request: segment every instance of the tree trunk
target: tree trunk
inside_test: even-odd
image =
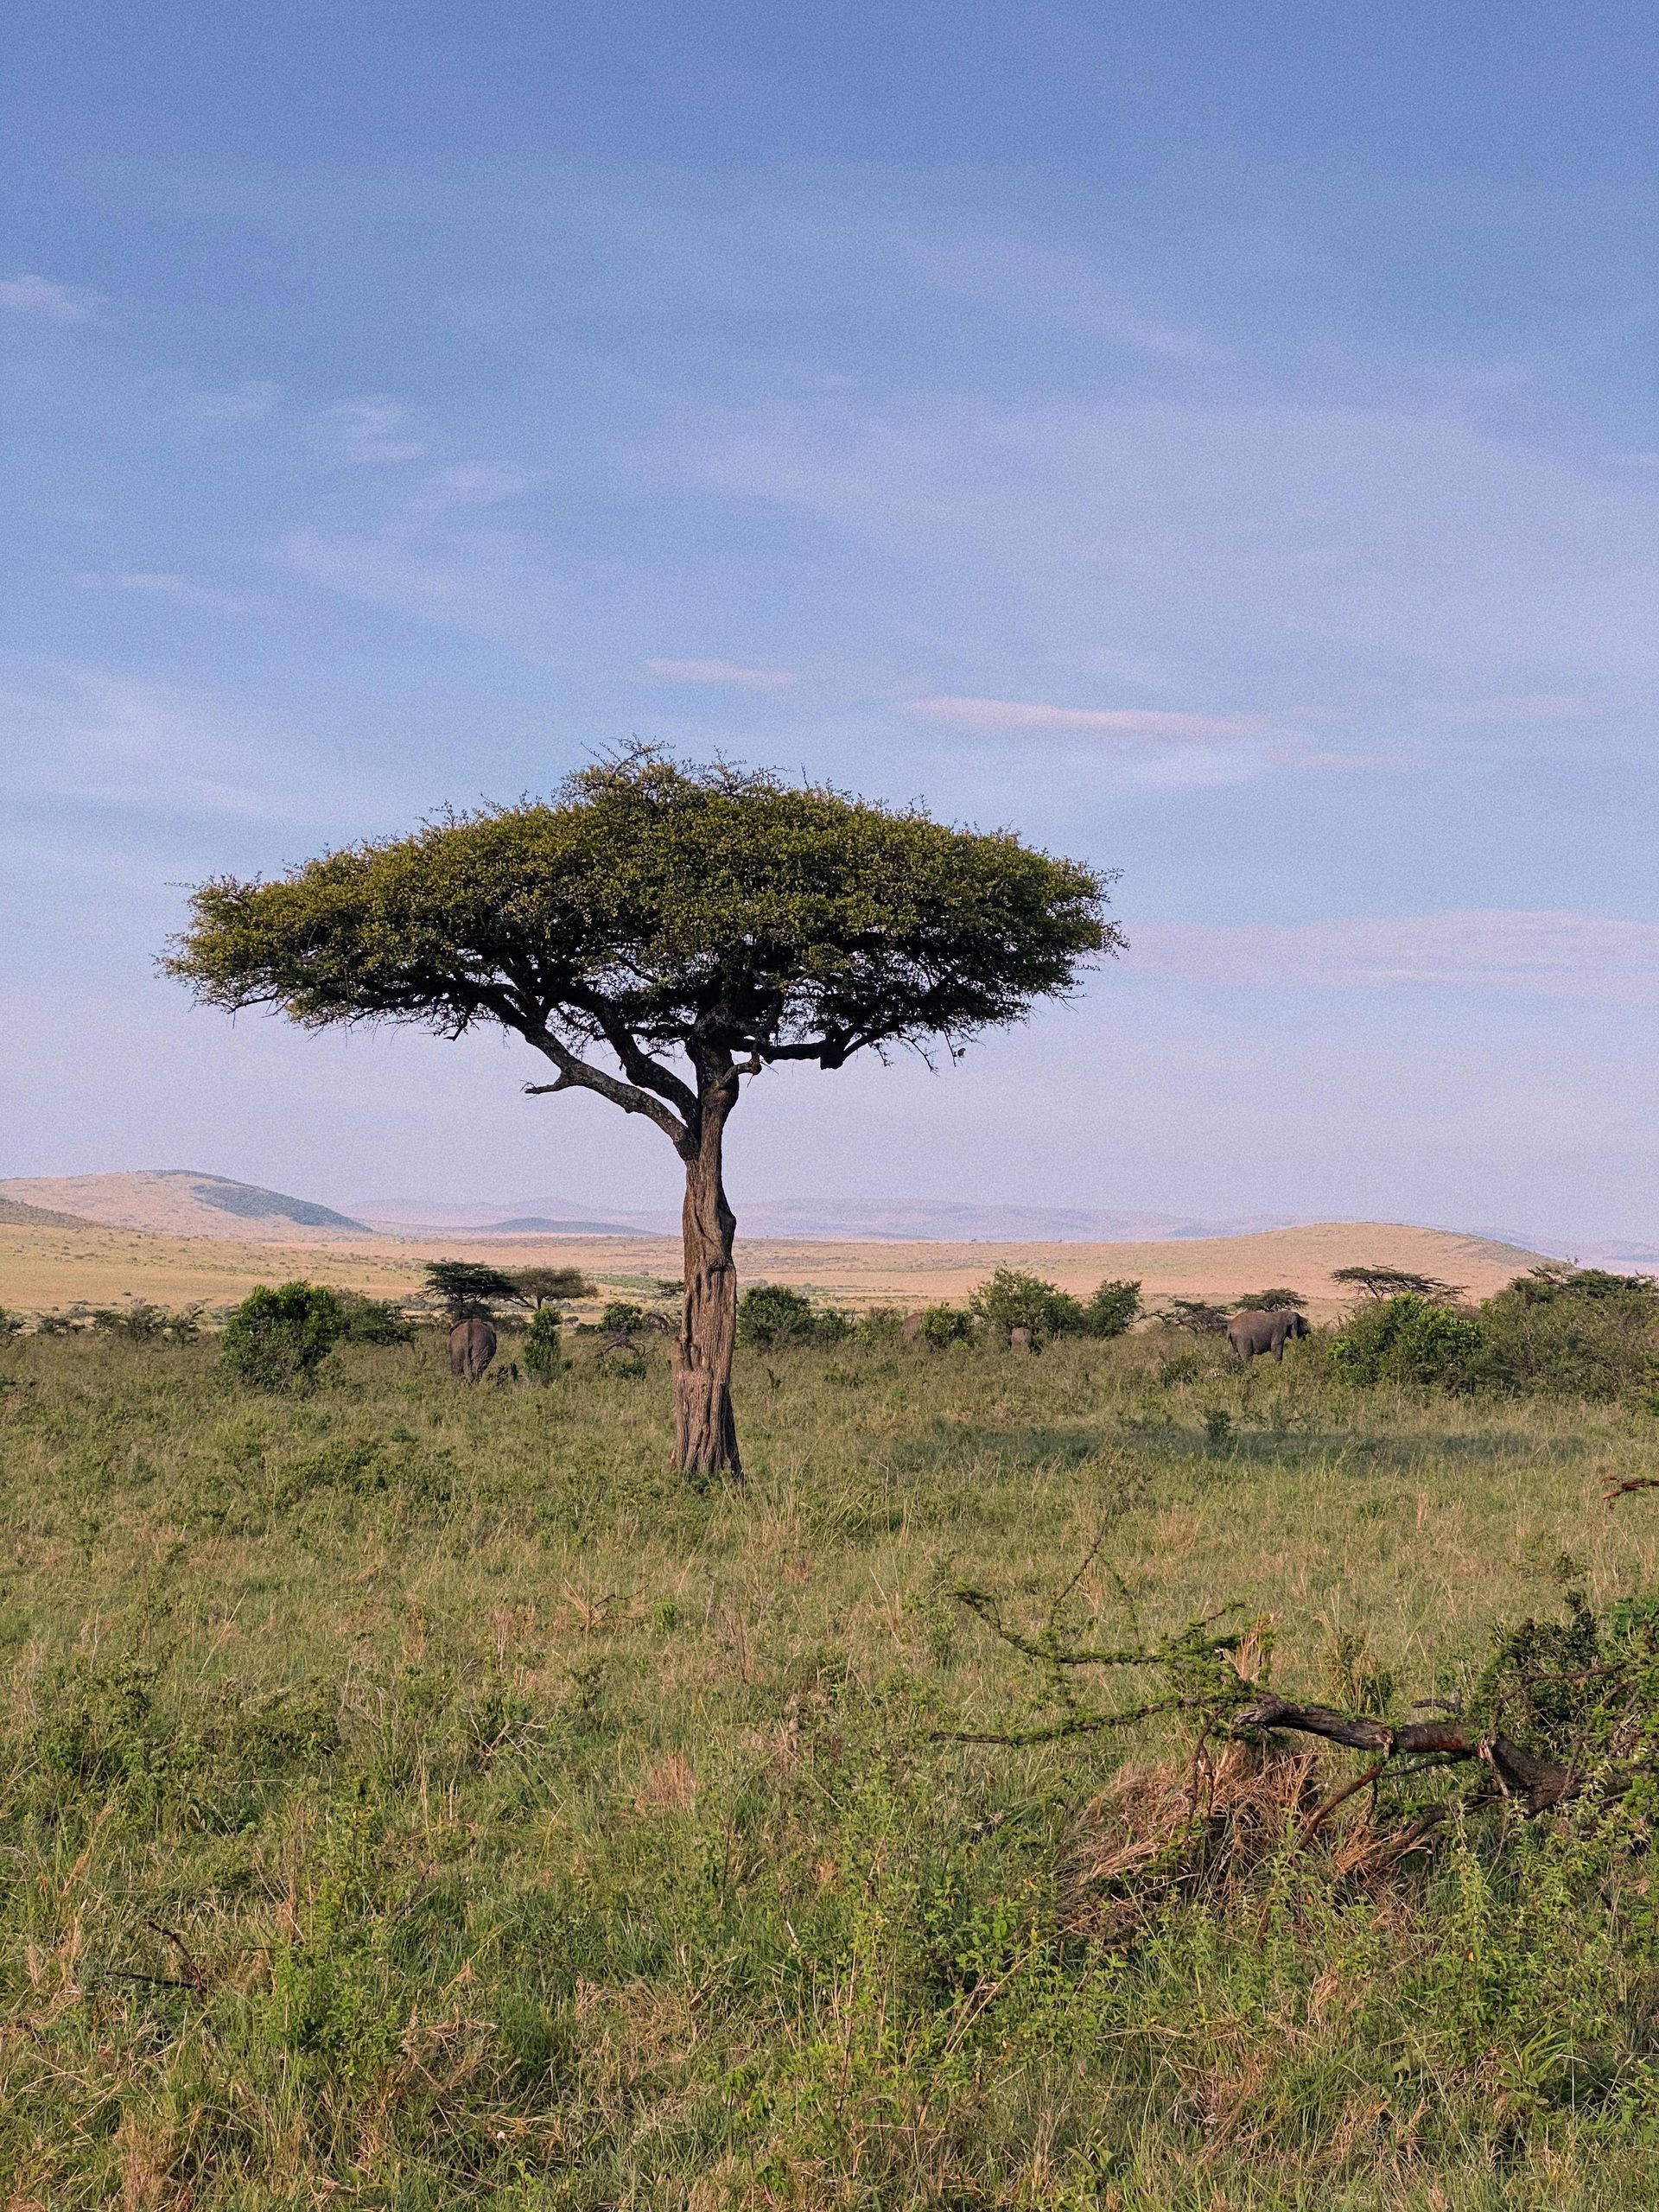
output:
[[[737,1284],[733,1255],[736,1223],[722,1187],[721,1152],[724,1123],[737,1095],[735,1073],[704,1090],[696,1139],[685,1150],[686,1188],[683,1208],[684,1296],[675,1379],[675,1469],[686,1473],[742,1475],[731,1398],[731,1376],[736,1325]]]

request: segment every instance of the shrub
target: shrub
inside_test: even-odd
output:
[[[1018,1326],[1028,1330],[1034,1343],[1039,1344],[1058,1335],[1082,1333],[1086,1326],[1085,1309],[1077,1299],[1043,1279],[1014,1269],[1000,1268],[974,1292],[969,1302],[971,1311],[1002,1337]]]
[[[340,1332],[342,1341],[374,1345],[409,1344],[414,1339],[414,1329],[394,1304],[351,1291],[339,1291],[332,1294],[341,1312],[343,1325]]]
[[[739,1304],[737,1321],[738,1342],[763,1349],[793,1344],[839,1342],[848,1335],[851,1325],[845,1316],[834,1308],[816,1306],[806,1294],[789,1285],[756,1284],[745,1292]]]
[[[561,1346],[561,1319],[556,1306],[544,1303],[537,1307],[526,1334],[521,1353],[524,1370],[539,1382],[545,1382],[561,1370],[563,1364]]]
[[[646,1319],[645,1309],[636,1303],[626,1301],[613,1301],[606,1306],[600,1316],[599,1326],[607,1332],[630,1334],[642,1327]]]
[[[1256,1311],[1273,1312],[1298,1310],[1303,1307],[1306,1302],[1299,1292],[1287,1287],[1277,1287],[1240,1297],[1236,1302],[1235,1311]]]
[[[1451,1389],[1469,1389],[1484,1379],[1484,1338],[1479,1321],[1410,1292],[1373,1301],[1351,1319],[1331,1342],[1330,1355],[1337,1372],[1349,1382],[1366,1385],[1389,1382],[1433,1385]]]
[[[1137,1281],[1103,1281],[1084,1307],[1085,1333],[1096,1338],[1110,1338],[1125,1333],[1141,1310],[1141,1283]]]
[[[922,1316],[921,1338],[931,1350],[943,1350],[951,1344],[972,1340],[976,1332],[976,1315],[968,1309],[943,1303],[925,1309]]]
[[[278,1389],[308,1381],[344,1332],[345,1321],[340,1304],[331,1291],[303,1281],[292,1281],[274,1289],[264,1285],[255,1289],[232,1313],[221,1338],[220,1362],[240,1380],[262,1387]]]
[[[0,1306],[0,1342],[21,1334],[24,1327],[24,1321],[21,1315]]]
[[[154,1343],[162,1338],[168,1317],[164,1308],[150,1301],[138,1298],[122,1309],[94,1309],[90,1317],[90,1325],[95,1333],[118,1335],[135,1343]]]
[[[904,1308],[879,1306],[867,1308],[851,1325],[851,1334],[857,1344],[870,1347],[893,1344],[902,1340],[905,1317]]]
[[[1646,1276],[1620,1276],[1593,1269],[1541,1268],[1517,1280],[1482,1306],[1479,1317],[1491,1379],[1514,1389],[1599,1401],[1640,1396],[1659,1384],[1659,1285]]]

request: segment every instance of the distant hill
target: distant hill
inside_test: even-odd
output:
[[[320,1204],[230,1179],[191,1171],[173,1170],[60,1178],[10,1179],[0,1182],[0,1201],[67,1217],[78,1224],[92,1224],[175,1236],[288,1243],[302,1238],[370,1234],[364,1224]]]
[[[87,1225],[86,1217],[29,1205],[13,1198],[0,1197],[0,1226],[77,1228]]]
[[[1054,1243],[1156,1242],[1258,1233],[1295,1224],[1282,1215],[1213,1219],[1062,1207],[941,1202],[893,1203],[873,1205],[810,1205],[760,1199],[736,1201],[741,1233],[750,1237],[844,1241]],[[677,1207],[609,1210],[603,1215],[572,1199],[527,1198],[493,1207],[368,1202],[356,1211],[377,1227],[403,1230],[453,1230],[457,1233],[597,1235],[676,1234],[680,1222]]]

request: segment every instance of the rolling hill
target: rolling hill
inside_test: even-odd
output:
[[[158,1235],[264,1242],[372,1234],[363,1223],[316,1203],[217,1176],[191,1171],[172,1170],[54,1178],[10,1179],[0,1182],[0,1200],[110,1228],[134,1229]]]

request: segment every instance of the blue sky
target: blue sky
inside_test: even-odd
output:
[[[733,1128],[738,1198],[971,1198],[1211,1214],[1387,1215],[1589,1238],[1659,1238],[1659,904],[1653,866],[1659,424],[1654,420],[1656,19],[1637,5],[189,5],[67,0],[12,29],[0,307],[6,354],[7,512],[4,1174],[194,1166],[336,1201],[552,1194],[646,1206],[672,1192],[669,1148],[594,1101],[524,1101],[510,1050],[391,1035],[319,1040],[195,1011],[149,965],[194,879],[267,869],[453,803],[544,790],[593,752],[636,734],[833,778],[1116,866],[1130,950],[1084,995],[938,1077],[911,1066],[764,1078]]]

